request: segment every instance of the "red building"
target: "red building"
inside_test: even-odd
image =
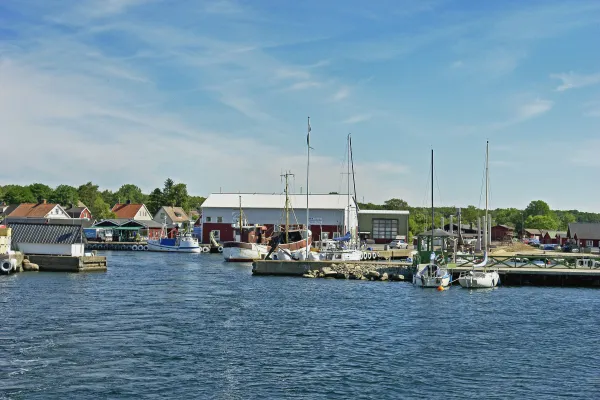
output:
[[[492,226],[491,231],[491,239],[494,241],[501,241],[512,240],[512,238],[514,234],[514,228],[511,227],[506,225],[495,225],[497,226]]]
[[[600,247],[600,223],[570,223],[568,226],[567,237],[575,242],[578,246],[583,247]]]
[[[80,219],[87,219],[91,220],[92,219],[92,215],[89,209],[85,206],[81,207],[77,207],[71,206],[70,208],[65,210],[69,215],[71,218]]]

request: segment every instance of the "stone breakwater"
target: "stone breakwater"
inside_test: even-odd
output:
[[[253,275],[260,275],[295,276],[309,278],[325,278],[346,279],[380,281],[411,281],[414,268],[410,263],[394,262],[343,262],[321,261],[285,261],[261,260],[253,262]]]
[[[341,264],[336,264],[318,269],[312,269],[302,276],[308,278],[324,278],[347,279],[358,280],[381,281],[404,281],[406,277],[402,274],[393,272],[381,272],[373,268],[373,265],[365,265],[345,263]]]

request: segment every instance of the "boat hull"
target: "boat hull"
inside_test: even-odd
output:
[[[190,253],[200,253],[202,250],[199,245],[193,246],[195,245],[183,246],[173,246],[163,245],[158,242],[149,241],[147,245],[149,251],[162,252],[167,252]]]
[[[268,248],[267,246],[248,243],[239,243],[245,246],[235,246],[231,244],[226,243],[223,249],[223,255],[226,262],[250,262],[255,260],[259,260],[265,257],[268,252]]]
[[[451,276],[448,271],[444,268],[440,269],[435,265],[420,265],[418,272],[413,275],[413,285],[418,287],[429,288],[446,287],[450,284]],[[432,274],[431,270],[435,270],[436,272]]]
[[[480,271],[471,271],[460,274],[458,281],[462,288],[492,288],[497,286],[499,282],[499,275],[497,271],[490,271],[486,272]]]

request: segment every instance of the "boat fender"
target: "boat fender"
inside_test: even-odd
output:
[[[218,250],[219,253],[222,253],[223,251],[223,247],[222,246],[218,246],[217,250]]]
[[[148,246],[146,245],[145,244],[143,249],[146,251],[148,250]]]
[[[12,266],[9,260],[3,260],[0,264],[0,271],[5,274],[9,274],[12,270],[13,267]]]
[[[211,249],[207,246],[204,246],[202,249],[202,250],[204,253],[208,253],[210,250]]]
[[[377,251],[377,253],[375,253],[376,259],[379,259],[380,257],[380,255]]]
[[[131,245],[131,250],[136,251],[138,250],[138,246],[137,245],[133,245],[132,247]]]
[[[376,260],[377,258],[377,257],[376,253],[372,252],[374,253],[371,253],[372,260]]]
[[[360,256],[360,260],[363,260],[364,258],[364,253],[361,252]]]

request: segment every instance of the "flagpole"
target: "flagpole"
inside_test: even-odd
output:
[[[306,195],[306,244],[307,242],[306,251],[306,259],[308,259],[308,255],[310,250],[310,245],[308,241],[309,237],[309,182],[310,160],[310,133],[311,129],[310,124],[310,117],[308,117],[307,136],[307,172]]]

